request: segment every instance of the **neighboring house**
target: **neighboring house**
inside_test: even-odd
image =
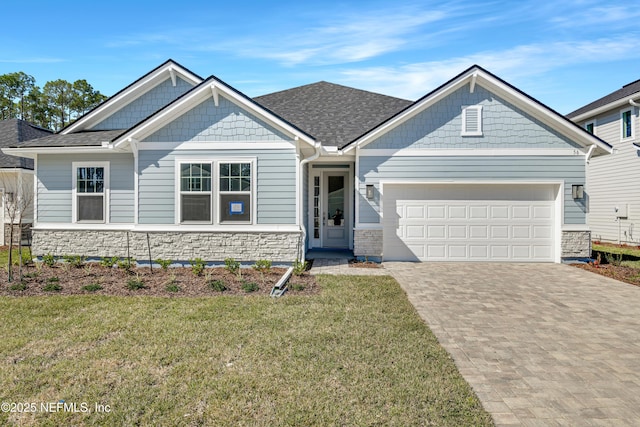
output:
[[[589,164],[587,170],[589,210],[587,216],[593,239],[621,243],[640,244],[640,144],[640,120],[638,116],[640,104],[640,79],[627,85],[569,114],[568,118],[613,146],[614,155],[594,159]]]
[[[558,261],[563,257],[590,256],[590,234],[585,222],[585,200],[571,191],[584,189],[586,160],[612,151],[608,144],[476,65],[415,102],[322,82],[251,99],[214,76],[203,79],[171,60],[148,73],[57,134],[4,151],[36,159],[37,195],[33,250],[36,255],[84,254],[91,257],[132,255],[140,261],[150,258],[223,260],[228,257],[244,261],[263,259],[286,263],[305,256],[306,250],[320,248],[352,249],[355,255],[387,260]]]
[[[26,158],[0,153],[0,221],[2,228],[0,235],[0,245],[8,244],[10,235],[11,211],[15,212],[14,223],[18,221],[18,212],[14,200],[33,200],[33,159]],[[19,119],[0,120],[0,148],[15,146],[21,142],[31,140],[52,134],[52,132]],[[28,232],[33,221],[33,205],[25,203],[27,209],[23,214],[23,226]],[[14,242],[21,236],[17,223],[14,228]]]

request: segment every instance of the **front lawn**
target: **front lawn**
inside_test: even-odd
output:
[[[289,296],[276,300],[262,296],[225,296],[190,298],[87,296],[0,297],[0,324],[3,330],[0,346],[0,402],[36,403],[36,413],[0,412],[1,425],[256,425],[260,426],[289,425],[491,425],[491,420],[447,354],[417,314],[396,282],[389,277],[319,276],[320,293],[309,296]],[[43,412],[42,402],[46,409],[59,408],[63,410]]]

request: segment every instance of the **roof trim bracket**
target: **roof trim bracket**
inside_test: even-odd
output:
[[[212,94],[215,106],[218,107],[219,105],[219,95],[217,87],[214,82],[213,84],[212,82],[211,86]]]
[[[474,93],[476,82],[478,76],[478,72],[474,72],[471,77],[470,89],[470,93]]]
[[[169,67],[169,71],[173,87],[176,87],[176,73],[173,67]]]

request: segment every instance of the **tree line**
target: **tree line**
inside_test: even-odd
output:
[[[41,88],[37,85],[34,77],[21,71],[0,75],[0,120],[15,118],[25,120],[41,127],[57,131],[64,127],[106,99],[108,98],[96,90],[84,79],[72,83],[61,79],[49,81]]]

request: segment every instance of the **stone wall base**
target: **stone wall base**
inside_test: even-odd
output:
[[[357,257],[367,257],[382,258],[383,246],[383,229],[356,229],[354,232],[354,255]]]
[[[591,231],[562,231],[561,250],[561,258],[587,258],[591,257]]]
[[[15,245],[19,244],[20,238],[22,238],[23,244],[29,242],[31,239],[31,223],[22,223],[22,232],[20,229],[20,225],[16,224],[13,225],[13,244]],[[11,224],[5,222],[4,227],[4,239],[5,245],[9,245],[10,239],[11,228]]]
[[[32,253],[36,256],[51,254],[56,256],[71,255],[80,255],[88,257],[132,257],[141,262],[149,260],[149,246],[151,250],[151,259],[169,259],[175,261],[187,261],[191,259],[201,258],[206,261],[223,261],[227,258],[248,262],[264,259],[274,262],[293,262],[298,257],[301,233],[295,232],[149,232],[86,230],[33,230]]]

